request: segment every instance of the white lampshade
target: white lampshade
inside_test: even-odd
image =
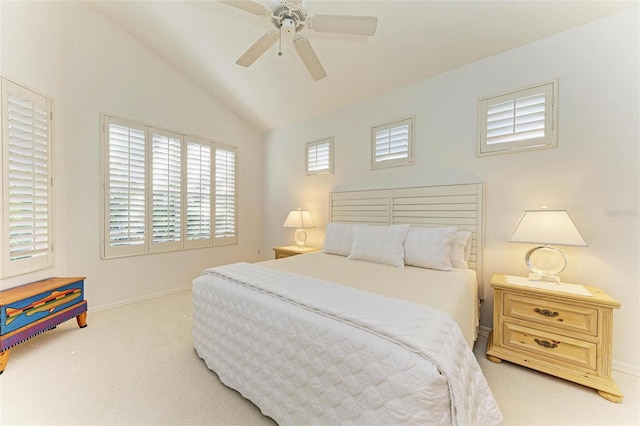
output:
[[[578,246],[587,246],[575,225],[569,216],[566,210],[526,210],[520,220],[508,241],[513,242]]]
[[[298,228],[299,229],[314,228],[315,225],[309,211],[299,209],[290,211],[282,227]]]

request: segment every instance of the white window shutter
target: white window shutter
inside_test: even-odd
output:
[[[185,248],[193,248],[210,246],[212,242],[211,223],[211,194],[212,190],[211,179],[212,168],[210,143],[200,142],[191,139],[186,142],[186,235]]]
[[[306,148],[307,153],[306,158],[306,171],[307,175],[311,175],[333,173],[333,137],[307,143]]]
[[[181,195],[182,191],[181,184],[181,164],[182,136],[177,134],[152,128],[149,130],[151,142],[151,181],[152,187],[150,225],[152,236],[150,253],[177,250],[182,249],[181,232],[182,221],[181,216],[182,202]]]
[[[105,256],[111,257],[141,254],[146,253],[146,191],[147,187],[145,158],[146,152],[146,130],[143,126],[139,126],[106,116],[105,120],[108,160],[106,178],[105,202],[108,207],[108,220],[106,224],[106,233]]]
[[[237,213],[236,198],[237,193],[236,182],[236,171],[237,153],[235,148],[218,146],[215,150],[215,226],[214,245],[232,244],[237,242],[237,238],[236,217]]]
[[[372,129],[372,168],[378,168],[382,167],[413,164],[412,133],[413,135],[413,118],[403,120],[374,127]]]
[[[237,243],[237,148],[193,136],[189,136],[109,116],[103,115],[104,133],[103,137],[105,193],[104,199],[103,258],[108,258],[210,247],[215,246]]]
[[[548,148],[557,146],[557,82],[548,83],[481,99],[479,103],[479,116],[480,130],[479,155],[526,149]]]
[[[2,260],[2,276],[17,275],[53,266],[52,213],[51,126],[51,103],[49,99],[8,80],[2,78],[2,166],[4,170],[2,182],[3,217]]]

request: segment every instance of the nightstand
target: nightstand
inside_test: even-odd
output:
[[[564,291],[552,289],[559,284],[532,282],[524,278],[493,273],[491,280],[494,296],[493,330],[489,336],[486,358],[494,362],[508,361],[596,389],[602,397],[612,402],[621,403],[623,396],[611,377],[613,309],[621,304],[596,287],[561,283],[559,289],[563,287]],[[571,291],[583,292],[586,288],[587,294],[576,294]]]
[[[297,255],[309,253],[319,251],[319,248],[307,247],[302,247],[294,245],[292,246],[274,247],[273,249],[275,253],[275,259],[279,259]]]

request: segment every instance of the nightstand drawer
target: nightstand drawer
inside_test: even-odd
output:
[[[592,370],[596,370],[597,344],[542,331],[505,322],[503,325],[503,345],[523,351],[529,354],[552,359]]]
[[[590,308],[549,301],[545,300],[505,293],[503,307],[505,317],[515,318],[556,327],[560,329],[573,331],[586,334],[597,337],[598,310]]]

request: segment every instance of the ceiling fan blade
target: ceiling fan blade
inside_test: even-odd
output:
[[[315,82],[326,77],[326,73],[316,54],[309,41],[303,37],[296,37],[293,42],[296,50],[313,79]]]
[[[278,33],[274,31],[270,31],[266,33],[251,46],[236,62],[236,64],[246,67],[250,66],[252,64],[274,44],[278,39]]]
[[[293,6],[293,7],[298,8],[301,6],[302,0],[287,0],[285,1]]]
[[[310,18],[311,23],[310,28],[316,31],[321,32],[360,35],[371,36],[375,34],[377,27],[377,17],[337,15],[316,15]]]
[[[262,5],[258,3],[248,0],[233,0],[231,1],[220,1],[223,3],[228,5],[242,10],[259,16],[267,16],[270,14],[270,10],[266,8]]]

